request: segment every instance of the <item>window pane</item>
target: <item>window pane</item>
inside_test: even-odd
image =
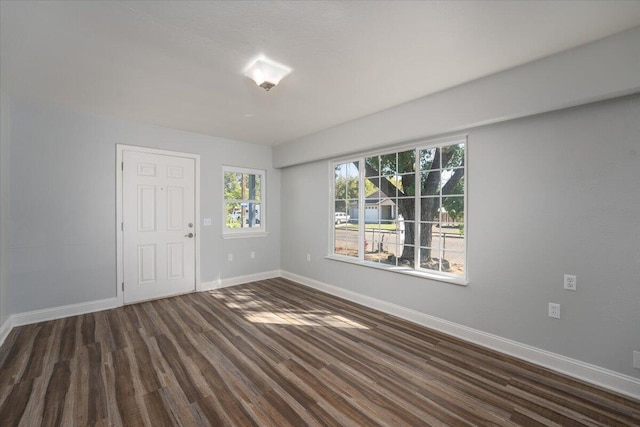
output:
[[[441,182],[442,194],[464,194],[464,169],[460,168],[456,169],[446,169],[441,172]]]
[[[261,176],[259,175],[253,175],[255,180],[254,191],[255,197],[252,199],[257,200],[261,200],[261,195],[262,191],[261,186]]]
[[[431,222],[440,222],[440,197],[422,197],[421,200],[421,220]]]
[[[439,237],[441,230],[436,224],[432,223],[422,222],[420,224],[421,230],[420,228],[421,240],[420,245],[427,247],[440,247]]]
[[[367,178],[365,181],[365,198],[370,199],[379,199],[379,194],[378,194],[380,182],[380,178],[376,177],[374,178]]]
[[[344,164],[340,164],[335,167],[334,174],[334,195],[335,199],[346,199],[347,187],[345,176],[345,170],[346,166]]]
[[[234,199],[238,200],[242,199],[242,173],[224,172],[224,198],[228,200],[229,199]]]
[[[247,228],[260,227],[260,203],[243,203],[244,213],[244,218],[242,227]]]
[[[397,265],[403,267],[414,268],[414,246],[405,244],[404,246],[398,246]]]
[[[397,160],[397,172],[400,174],[411,173],[415,171],[415,150],[406,151],[398,153]]]
[[[257,200],[256,195],[257,195],[256,191],[258,187],[257,188],[256,175],[254,174],[242,174],[244,185],[243,196],[243,200]]]
[[[358,230],[352,230],[347,227],[343,227],[335,230],[334,235],[335,235],[334,242],[334,251],[336,254],[350,256],[358,258]]]
[[[441,172],[438,170],[433,170],[433,171],[421,173],[421,195],[424,196],[435,195],[439,194],[441,178]]]
[[[360,179],[359,162],[347,162],[336,165],[334,169],[334,186],[335,190],[334,201],[334,253],[347,256],[358,257],[359,245],[358,243],[359,233],[357,225],[357,218],[359,214],[359,195]]]
[[[464,196],[449,196],[442,198],[442,204],[441,215],[443,224],[453,224],[464,223]]]
[[[437,151],[436,148],[432,148],[428,149],[420,150],[419,153],[420,171],[427,171],[432,169],[436,154]],[[437,164],[436,167],[437,169]]]
[[[404,175],[400,175],[398,181],[398,187],[404,196],[415,196],[415,174],[406,174]]]
[[[366,168],[365,176],[369,177],[373,176],[377,176],[381,175],[380,172],[380,167],[379,163],[380,159],[379,156],[375,156],[371,157],[365,158]]]
[[[347,178],[346,185],[346,198],[349,199],[358,199],[359,197],[359,180],[356,176],[355,178]]]
[[[397,209],[398,210],[397,215],[398,220],[401,218],[407,220],[411,220],[415,219],[415,198],[399,198],[401,199],[396,199]]]
[[[383,200],[387,198],[395,198],[397,194],[396,181],[396,176],[384,176],[380,178],[380,188],[381,192],[380,195],[380,199]]]
[[[397,170],[396,153],[389,154],[380,156],[380,161],[381,175],[395,175]]]
[[[241,203],[226,203],[226,210],[225,208],[226,216],[225,221],[226,227],[231,229],[238,228],[242,228],[242,218],[243,212]]]
[[[447,146],[441,148],[442,158],[442,169],[449,168],[460,167],[464,165],[464,151],[465,149],[464,144],[456,144],[458,145]]]
[[[346,165],[345,176],[347,179],[356,179],[356,181],[359,177],[359,173],[358,164],[359,162],[356,161],[356,162],[347,163]]]
[[[441,266],[440,261],[440,252],[438,248],[431,248],[422,247],[420,250],[420,264],[421,268],[438,271],[440,271]]]

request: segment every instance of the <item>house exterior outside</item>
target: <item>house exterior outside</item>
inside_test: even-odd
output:
[[[396,203],[383,192],[378,190],[366,196],[365,197],[365,213],[364,217],[365,223],[390,223],[396,220],[398,213]],[[358,201],[354,201],[349,204],[349,214],[352,220],[357,220],[359,213]]]

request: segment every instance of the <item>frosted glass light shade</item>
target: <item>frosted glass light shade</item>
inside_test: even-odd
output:
[[[267,58],[263,57],[258,59],[245,69],[244,74],[254,80],[257,85],[268,91],[269,90],[280,82],[282,78],[291,73],[292,69],[288,67],[270,60]]]

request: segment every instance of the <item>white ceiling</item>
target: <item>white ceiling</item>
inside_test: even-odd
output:
[[[2,91],[16,98],[243,141],[275,145],[478,78],[629,29],[640,25],[640,1],[488,1],[358,2],[324,1],[126,2],[1,2],[0,79]],[[268,93],[241,74],[244,67],[260,53],[293,68],[294,72]]]

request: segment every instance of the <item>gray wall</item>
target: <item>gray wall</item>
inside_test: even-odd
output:
[[[640,95],[612,100],[468,130],[468,268],[470,285],[465,287],[402,275],[325,259],[328,250],[329,204],[329,165],[325,160],[287,168],[282,171],[283,221],[287,229],[282,238],[282,269],[288,271],[510,339],[639,378],[640,372],[632,367],[632,350],[640,349],[640,128]],[[575,274],[578,278],[577,293],[563,290],[563,273]],[[548,302],[562,303],[562,320],[547,318]],[[306,262],[306,253],[311,253],[312,261]]]
[[[127,122],[122,120],[18,102],[11,102],[11,235],[16,237],[10,243],[12,262],[10,295],[13,314],[22,312],[115,297],[116,275],[115,212],[116,206],[116,144],[120,143],[193,153],[201,155],[201,218],[211,217],[213,226],[201,227],[201,278],[203,282],[280,269],[280,171],[271,168],[271,148],[231,141],[193,133]],[[270,233],[266,238],[222,240],[222,164],[267,169],[267,228]],[[227,252],[234,252],[234,263],[227,262]],[[256,251],[256,258],[250,260],[249,251]]]
[[[9,301],[9,269],[10,265],[9,258],[9,160],[10,153],[9,148],[10,128],[9,124],[10,120],[9,99],[4,94],[0,93],[0,327],[5,322],[12,313]]]

